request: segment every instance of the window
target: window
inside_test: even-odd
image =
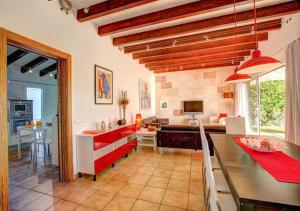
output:
[[[27,88],[27,100],[33,100],[33,120],[37,121],[42,119],[42,89],[38,88]]]
[[[270,135],[274,135],[279,137],[284,138],[285,132],[285,67],[283,67],[270,72],[259,76],[254,80],[250,81],[249,86],[249,111],[250,131],[255,134]]]

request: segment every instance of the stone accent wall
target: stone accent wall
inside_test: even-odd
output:
[[[157,116],[162,117],[169,118],[171,124],[185,124],[188,120],[188,116],[183,114],[183,109],[182,102],[185,100],[204,100],[204,114],[198,117],[206,117],[219,114],[220,112],[225,113],[234,114],[234,98],[224,99],[223,94],[225,92],[234,92],[234,84],[225,84],[224,81],[226,77],[233,73],[233,68],[215,68],[215,69],[178,72],[162,73],[156,75],[156,110]],[[160,101],[168,101],[168,110],[160,110]]]

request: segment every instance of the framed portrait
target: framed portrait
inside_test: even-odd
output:
[[[97,65],[95,65],[95,104],[113,104],[113,73],[112,71]]]
[[[163,110],[168,110],[168,101],[160,101],[160,109]]]
[[[148,83],[140,79],[139,80],[139,98],[140,110],[151,109],[151,88],[150,83]]]

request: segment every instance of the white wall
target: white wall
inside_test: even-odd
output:
[[[0,0],[0,27],[7,29],[66,52],[72,55],[72,76],[73,118],[73,129],[75,134],[84,129],[91,129],[95,128],[95,122],[103,120],[108,121],[109,118],[119,118],[119,107],[117,104],[120,90],[127,90],[130,103],[127,110],[127,117],[128,121],[139,111],[138,96],[138,78],[151,82],[152,86],[152,99],[154,99],[154,76],[136,61],[132,60],[131,55],[126,55],[113,46],[110,37],[99,37],[95,27],[90,23],[79,23],[72,14],[67,15],[60,11],[57,1],[37,0],[28,0],[24,1],[16,0]],[[114,105],[94,105],[94,64],[102,66],[113,71],[114,81]],[[155,111],[155,103],[152,101],[152,109],[147,111],[142,112],[144,117],[153,115]],[[76,157],[75,142],[74,144],[74,158]],[[74,159],[75,172],[76,174],[76,159]]]

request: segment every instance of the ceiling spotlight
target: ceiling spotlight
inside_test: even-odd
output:
[[[84,13],[87,14],[89,13],[89,7],[85,7],[87,8],[84,8]]]
[[[119,51],[122,52],[124,48],[124,47],[120,45],[121,46],[118,46]]]
[[[52,77],[53,77],[53,74],[51,72],[49,76]]]
[[[172,47],[175,47],[177,42],[177,40],[174,40],[172,44]]]
[[[33,72],[31,68],[29,69],[29,73],[32,73]]]

